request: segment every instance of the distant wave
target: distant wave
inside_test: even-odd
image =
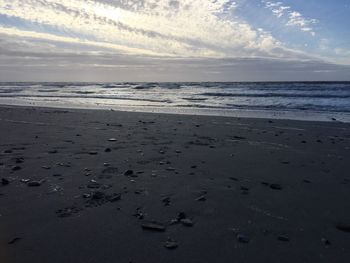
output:
[[[209,93],[205,93],[197,94],[203,96],[224,97],[262,97],[260,98],[267,97],[278,97],[297,98],[346,98],[350,98],[350,94],[342,95],[344,94],[300,94],[280,93],[222,93],[218,92],[214,93],[208,92]]]

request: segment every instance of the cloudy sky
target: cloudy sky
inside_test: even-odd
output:
[[[270,0],[74,0],[0,0],[0,81],[250,81],[303,80],[350,80],[350,0]]]

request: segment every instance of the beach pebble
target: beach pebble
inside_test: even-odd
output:
[[[163,198],[162,201],[164,205],[165,206],[169,206],[170,204],[170,200],[171,202],[170,197],[165,197],[167,198]]]
[[[8,185],[10,182],[8,179],[4,178],[1,179],[1,184],[4,185]]]
[[[192,220],[188,218],[183,218],[185,219],[181,219],[180,222],[185,226],[192,227],[194,224]]]
[[[94,189],[100,188],[101,186],[101,184],[96,182],[97,181],[90,181],[92,182],[88,183],[87,188]]]
[[[279,235],[277,239],[280,241],[288,242],[289,241],[289,237],[285,235],[280,235],[280,237]]]
[[[328,239],[324,238],[322,238],[321,241],[326,247],[330,246],[331,244],[331,243]]]
[[[11,245],[21,240],[21,238],[16,237],[14,238],[10,241],[7,243]]]
[[[126,170],[124,173],[125,176],[132,176],[134,173],[134,171],[132,170]]]
[[[106,196],[104,192],[98,191],[94,192],[91,194],[91,199],[98,200],[105,198],[105,196]]]
[[[13,168],[12,166],[12,171],[16,171],[21,170],[21,167],[19,166],[14,166]]]
[[[278,184],[270,184],[270,188],[276,190],[282,190],[282,186]]]
[[[147,230],[162,232],[163,232],[167,229],[166,228],[163,224],[157,222],[151,221],[152,222],[148,222],[144,223],[141,225],[142,229]]]
[[[121,200],[121,194],[113,194],[109,196],[107,196],[107,200],[111,202],[115,202]]]
[[[336,226],[337,229],[344,232],[350,232],[350,224],[340,223],[339,222]]]
[[[203,195],[197,198],[196,197],[196,201],[206,201],[206,197],[207,196]]]
[[[31,180],[29,179],[21,179],[20,182],[25,183],[27,183]]]
[[[30,187],[36,187],[41,186],[41,182],[39,181],[31,181],[26,184]]]
[[[169,238],[168,239],[164,244],[164,247],[168,249],[176,249],[178,247],[178,243],[174,240]]]
[[[238,242],[243,243],[249,243],[250,239],[249,237],[243,234],[238,234],[237,237]]]

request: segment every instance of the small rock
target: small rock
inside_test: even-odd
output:
[[[328,239],[324,238],[322,238],[321,241],[326,247],[330,246],[331,244],[331,243]]]
[[[97,155],[99,153],[95,151],[91,151],[87,153],[90,155]]]
[[[116,142],[118,140],[114,138],[111,138],[107,141],[112,142]]]
[[[164,244],[164,247],[168,249],[176,249],[178,247],[178,243],[176,241],[169,238],[168,239]]]
[[[207,196],[203,195],[199,197],[195,200],[198,201],[206,201],[206,197]]]
[[[166,229],[164,225],[160,223],[152,221],[153,222],[148,222],[144,223],[141,225],[142,229],[147,230],[162,232],[164,232]]]
[[[170,197],[165,197],[167,198],[162,199],[162,201],[164,205],[165,206],[169,206],[170,204],[170,200],[171,202]]]
[[[1,181],[2,185],[8,185],[10,182],[8,179],[4,178],[2,178]]]
[[[29,179],[21,179],[20,182],[25,183],[27,183],[31,180]]]
[[[194,224],[192,220],[188,218],[184,218],[186,219],[181,219],[180,222],[185,226],[192,227]]]
[[[180,212],[177,217],[178,222],[179,221],[188,217],[186,215],[184,212]]]
[[[282,186],[278,184],[270,184],[270,188],[276,190],[282,190]]]
[[[250,240],[249,237],[242,234],[238,234],[237,236],[237,240],[241,243],[249,243]]]
[[[279,235],[277,239],[280,241],[288,242],[289,241],[289,237],[284,235],[280,235],[280,237]]]
[[[88,182],[87,188],[94,189],[100,188],[101,186],[101,184],[93,180],[89,183]]]
[[[21,240],[22,239],[17,237],[8,242],[8,244],[12,245],[13,244]]]
[[[111,152],[111,149],[110,148],[106,148],[105,151],[107,153]]]
[[[17,171],[21,170],[21,167],[19,166],[14,166],[12,169],[12,171]]]
[[[91,194],[91,199],[98,200],[105,198],[105,196],[106,196],[104,192],[98,191],[94,192]]]
[[[114,194],[109,196],[108,195],[107,200],[111,202],[115,202],[121,200],[121,194]]]
[[[336,226],[337,229],[344,232],[350,232],[350,224],[340,223],[339,222]]]
[[[31,181],[26,184],[30,187],[36,187],[41,186],[41,182],[39,181]]]
[[[130,176],[134,174],[134,171],[132,170],[126,170],[124,173],[125,176]]]

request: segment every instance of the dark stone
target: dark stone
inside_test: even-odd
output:
[[[134,174],[134,171],[132,170],[126,170],[124,173],[125,176],[130,176]]]
[[[106,196],[104,192],[98,191],[94,192],[93,192],[91,196],[91,199],[98,200],[105,198],[105,196]]]
[[[61,209],[57,210],[56,213],[57,216],[62,218],[67,217],[69,217],[81,211],[83,209],[73,206],[69,207],[68,207]]]
[[[12,169],[12,171],[17,171],[21,170],[21,167],[19,166],[14,166]]]
[[[199,197],[195,200],[198,201],[206,201],[206,197],[207,196],[203,195]]]
[[[30,187],[36,187],[41,186],[41,182],[37,181],[31,181],[26,184]]]
[[[188,218],[184,218],[186,219],[181,219],[180,222],[185,226],[192,227],[194,224],[192,220]]]
[[[107,196],[107,200],[111,202],[115,202],[121,200],[121,194],[113,194],[109,196]]]
[[[163,198],[162,201],[164,205],[165,206],[169,206],[170,204],[170,200],[171,202],[170,197],[165,197],[167,198]]]
[[[106,148],[105,151],[107,153],[111,152],[111,149],[110,148]]]
[[[22,239],[17,237],[8,242],[8,244],[12,245],[13,244],[21,240]]]
[[[17,161],[15,161],[17,164],[22,163],[24,162],[24,158],[20,157],[15,159]]]
[[[148,222],[144,223],[141,225],[142,229],[147,230],[154,231],[163,232],[167,229],[166,228],[163,224],[157,222],[151,221],[152,222]]]
[[[248,236],[242,234],[238,234],[237,237],[238,242],[243,243],[249,243],[250,239]]]
[[[164,244],[164,247],[168,249],[176,249],[178,247],[178,243],[176,241],[169,238]]]
[[[188,217],[186,215],[184,212],[180,212],[177,217],[177,221],[178,219],[179,221]]]
[[[270,187],[271,189],[278,190],[282,190],[282,186],[278,184],[271,184]]]
[[[90,182],[87,186],[87,188],[94,189],[100,188],[101,186],[101,184],[96,182]]]
[[[324,238],[321,239],[321,240],[324,245],[328,247],[329,245],[330,247],[331,243],[328,239]]]
[[[289,237],[288,237],[284,235],[280,235],[280,237],[279,235],[277,239],[280,241],[288,242],[289,241]]]
[[[2,185],[8,185],[10,182],[8,179],[4,178],[2,178],[1,181]]]
[[[337,229],[344,232],[349,232],[350,234],[350,224],[340,223],[339,222],[336,226]]]

